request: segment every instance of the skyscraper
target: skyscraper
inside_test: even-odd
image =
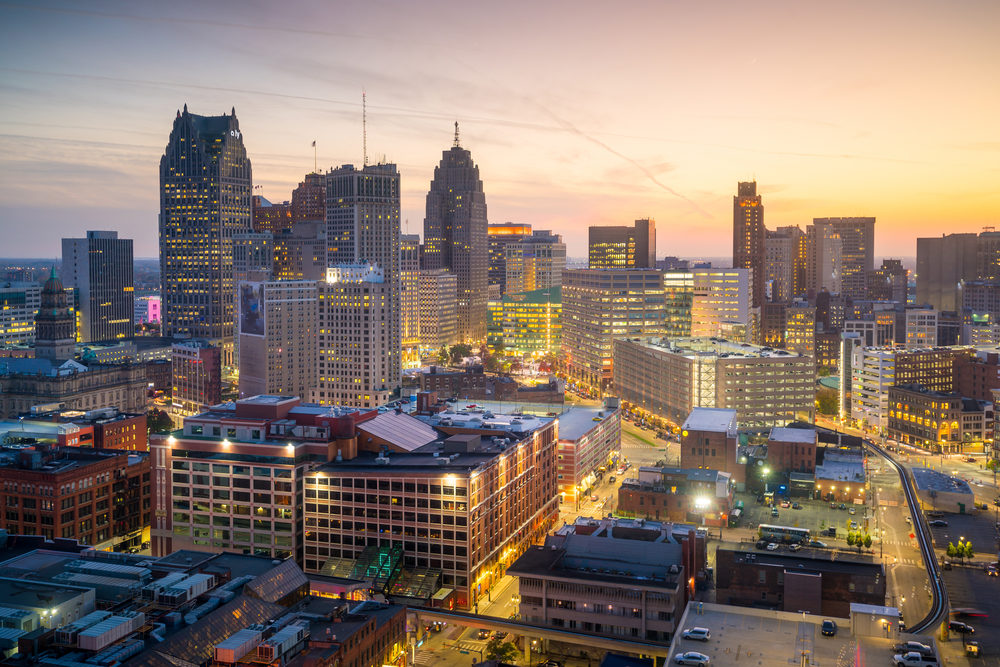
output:
[[[343,275],[357,276],[356,266],[363,264],[378,268],[379,282],[370,277],[351,279],[352,288],[333,288],[340,299],[367,294],[386,300],[371,307],[373,314],[386,318],[383,335],[387,336],[384,345],[385,360],[379,362],[380,373],[371,368],[371,376],[378,386],[369,387],[370,391],[360,391],[361,387],[336,395],[367,396],[389,396],[397,394],[401,386],[402,334],[400,249],[400,187],[399,172],[394,164],[377,164],[357,169],[352,165],[344,165],[326,174],[327,266],[333,268],[350,266],[355,268]],[[329,402],[332,392],[326,392],[322,402]],[[374,398],[361,398],[368,406]],[[335,300],[331,292],[327,304]],[[343,283],[347,278],[337,278]]]
[[[159,223],[162,294],[162,325],[164,336],[179,333],[222,342],[224,363],[231,363],[234,321],[233,235],[251,231],[251,168],[234,108],[230,115],[204,116],[189,113],[186,106],[178,112],[160,166],[161,209]]]
[[[733,201],[733,268],[752,269],[751,283],[752,307],[759,307],[764,300],[764,288],[766,277],[764,212],[760,195],[758,195],[756,181],[738,183],[738,192]]]
[[[507,273],[506,256],[506,249],[507,245],[518,242],[531,235],[532,231],[531,225],[527,224],[513,223],[488,224],[488,258],[489,262],[488,279],[488,285],[499,285],[501,294],[506,293],[506,277]]]
[[[74,287],[76,291],[78,310],[81,320],[81,342],[101,341],[134,338],[134,328],[133,240],[129,239],[119,239],[116,231],[88,231],[85,238],[62,238],[62,271],[66,286]]]
[[[600,269],[605,268],[654,268],[656,242],[655,221],[649,218],[636,220],[633,226],[590,226],[589,231],[588,268]]]
[[[403,362],[405,366],[412,367],[419,366],[420,325],[419,290],[420,274],[420,240],[418,235],[401,235],[401,286],[402,330]]]
[[[292,191],[291,208],[291,214],[294,222],[311,221],[325,221],[326,199],[326,186],[325,177],[321,174],[313,172],[305,175],[304,180]]]
[[[470,151],[460,146],[456,122],[454,145],[444,152],[440,164],[436,167],[427,197],[424,230],[425,249],[422,269],[446,268],[456,275],[458,283],[458,338],[462,341],[484,341],[486,336],[487,316],[487,282],[489,266],[487,239],[487,210],[485,196],[477,165],[473,162]]]
[[[868,274],[874,270],[874,217],[848,217],[846,218],[814,218],[813,225],[816,229],[815,240],[819,243],[836,235],[840,240],[840,290],[843,295],[858,299],[866,299]],[[815,256],[820,257],[825,254],[818,248]]]

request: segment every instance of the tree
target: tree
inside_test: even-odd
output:
[[[511,662],[516,659],[519,652],[517,646],[508,641],[504,641],[498,637],[492,637],[486,645],[485,654],[486,660],[495,660],[499,662]]]
[[[452,364],[457,365],[461,362],[463,358],[468,357],[472,355],[472,350],[471,346],[465,343],[460,343],[452,346],[450,349],[450,357]]]
[[[442,346],[441,350],[438,352],[437,359],[438,363],[442,365],[447,365],[450,359],[447,348],[446,346]]]
[[[872,542],[872,537],[868,534],[866,533],[863,540],[864,544],[865,549],[871,548]]]
[[[955,545],[951,542],[949,542],[946,548],[946,553],[947,557],[952,558],[957,557],[957,549]]]
[[[167,433],[174,429],[172,420],[167,412],[154,408],[147,413],[147,429],[149,433]]]
[[[971,559],[974,558],[975,553],[971,541],[966,541],[964,549],[964,557]]]
[[[854,546],[856,543],[856,534],[852,531],[848,531],[846,540],[848,546]]]
[[[825,387],[820,387],[816,393],[816,398],[817,410],[820,414],[829,415],[834,415],[838,413],[839,409],[839,393],[833,390]]]

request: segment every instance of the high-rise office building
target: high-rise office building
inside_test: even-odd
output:
[[[940,311],[959,311],[962,306],[961,282],[975,281],[979,276],[979,255],[984,254],[979,251],[980,239],[976,233],[958,233],[927,238],[917,238],[916,283],[916,304],[928,304]]]
[[[867,284],[868,274],[874,270],[874,217],[848,217],[844,218],[814,218],[813,225],[816,229],[816,240],[820,242],[835,235],[840,238],[841,252],[840,281],[842,294],[857,299],[864,299],[867,293]],[[818,251],[817,256],[823,255]]]
[[[429,350],[437,350],[444,346],[454,345],[457,339],[457,306],[458,298],[457,277],[452,273],[444,269],[424,269],[419,272],[418,283],[418,299],[420,347]]]
[[[205,339],[188,339],[172,345],[171,353],[172,375],[172,403],[173,411],[182,415],[193,415],[221,402],[221,373],[222,359],[221,350]]]
[[[506,246],[511,243],[515,243],[532,234],[531,224],[508,223],[488,225],[488,257],[489,261],[488,280],[488,285],[500,285],[500,295],[506,293],[506,278],[507,274],[506,261]]]
[[[655,222],[652,218],[634,220],[634,226],[590,226],[589,231],[588,268],[596,269],[607,268],[623,269],[632,268],[654,268],[656,264],[655,260],[656,240]]]
[[[293,223],[308,221],[326,221],[326,178],[320,173],[313,172],[305,175],[304,180],[292,191],[291,208],[291,215]]]
[[[561,353],[567,378],[594,392],[603,391],[612,381],[612,342],[615,338],[643,335],[663,335],[665,328],[665,313],[663,273],[655,269],[579,269],[565,271],[562,292],[562,326]]]
[[[691,337],[699,337],[726,336],[726,332],[735,326],[744,329],[752,323],[750,309],[752,274],[750,270],[734,268],[730,269],[696,269],[691,272],[693,276],[693,296],[691,308]]]
[[[253,195],[252,200],[252,228],[255,232],[266,233],[275,233],[290,227],[293,222],[291,204],[287,201],[280,203],[273,203],[261,195]]]
[[[246,282],[240,283],[239,324],[237,329],[239,357],[239,391],[241,396],[254,396],[260,394],[295,396],[307,395],[316,387],[318,352],[318,295],[317,280],[276,280],[261,283]]]
[[[733,200],[733,268],[751,269],[751,306],[757,308],[764,302],[764,289],[766,274],[764,213],[761,196],[757,194],[757,182],[738,182],[738,191]]]
[[[222,341],[225,362],[231,362],[234,320],[233,235],[251,231],[252,172],[235,111],[229,115],[203,116],[189,113],[186,107],[177,113],[165,152],[160,162],[160,185],[161,207],[159,227],[162,292],[162,329],[164,335],[182,334]]]
[[[40,308],[42,287],[39,283],[19,282],[5,282],[0,284],[0,347],[32,344],[35,339],[35,318]]]
[[[400,236],[401,303],[403,362],[404,367],[419,367],[420,323],[420,240],[418,235],[405,234]]]
[[[804,294],[807,252],[806,236],[798,226],[787,226],[766,232],[765,247],[766,266],[765,283],[765,292],[769,292],[769,300],[785,302]]]
[[[278,280],[321,280],[325,278],[327,265],[326,258],[326,222],[313,220],[295,222],[290,228],[274,234],[273,279]]]
[[[868,277],[868,290],[867,299],[875,301],[894,301],[904,305],[907,301],[907,290],[909,271],[903,267],[901,260],[897,259],[884,259],[880,268],[870,273]]]
[[[460,147],[457,124],[454,145],[444,152],[440,164],[436,167],[426,200],[426,214],[424,222],[424,236],[425,248],[422,266],[426,269],[446,268],[456,275],[458,282],[458,334],[460,340],[474,342],[485,341],[487,320],[487,287],[489,264],[487,237],[487,205],[478,166],[473,162],[470,151]]]
[[[339,273],[329,288],[326,304],[341,303],[351,295],[378,298],[378,303],[354,304],[360,308],[370,308],[385,320],[380,325],[379,337],[385,335],[385,340],[373,340],[368,343],[377,346],[384,358],[374,360],[377,364],[366,369],[358,381],[365,391],[349,391],[335,382],[320,398],[326,403],[337,402],[346,405],[358,405],[357,400],[369,406],[376,395],[388,398],[398,393],[401,386],[402,344],[401,274],[400,265],[400,186],[399,173],[395,165],[386,163],[356,168],[352,165],[344,165],[326,174],[327,267],[354,267]],[[361,264],[378,269],[368,273],[380,276],[380,282],[374,282],[374,278],[357,278],[356,267]],[[343,334],[356,337],[365,335],[360,331],[350,335],[345,328],[348,323],[342,322],[337,324]],[[330,396],[334,385],[340,386],[338,395],[351,396],[341,399]],[[348,354],[346,347],[330,354]],[[377,324],[358,319],[358,323],[370,326]],[[324,311],[321,298],[321,318]]]
[[[85,238],[62,238],[62,271],[65,285],[75,287],[80,320],[80,341],[85,342],[134,338],[134,316],[133,243],[132,239],[119,239],[117,231],[88,231]]]
[[[506,244],[504,249],[506,274],[504,294],[514,294],[560,286],[566,263],[566,247],[560,234],[553,234],[547,230],[535,230],[531,235]]]
[[[366,264],[345,264],[329,269],[326,282],[319,282],[318,328],[319,333],[318,380],[313,396],[315,403],[355,407],[379,407],[390,401],[398,392],[401,379],[399,329],[391,330],[399,325],[398,305],[392,313],[393,292],[398,296],[398,284],[392,285],[385,279],[384,272],[380,267]]]
[[[831,294],[842,294],[843,246],[842,240],[836,229],[830,226],[808,225],[806,230],[807,252],[806,288],[810,293],[817,294],[824,290]]]

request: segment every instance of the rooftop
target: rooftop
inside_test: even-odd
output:
[[[440,437],[437,431],[422,420],[405,413],[393,410],[379,415],[358,425],[359,430],[372,436],[391,442],[394,446],[409,451],[413,451],[436,440]]]
[[[737,428],[736,416],[738,411],[731,409],[695,407],[691,412],[683,424],[682,429],[688,431],[726,432],[735,435]]]
[[[838,633],[831,637],[822,636],[819,629],[825,617],[798,613],[766,610],[709,603],[689,602],[678,624],[678,628],[707,627],[713,635],[708,643],[683,640],[678,635],[673,643],[669,662],[673,664],[674,655],[686,651],[697,651],[708,655],[714,664],[725,665],[736,664],[732,655],[737,649],[747,665],[802,665],[803,651],[810,651],[810,664],[821,665],[853,664],[860,665],[885,665],[897,640],[853,635],[851,631],[852,625],[848,619],[836,619]]]
[[[736,359],[787,358],[803,358],[803,355],[785,350],[737,342],[715,337],[687,338],[655,338],[651,337],[630,339],[634,342],[651,349],[665,351],[690,358],[705,357],[729,358]]]
[[[597,427],[604,418],[609,418],[616,413],[618,409],[611,409],[603,407],[572,407],[559,415],[559,439],[563,441],[576,441]],[[613,418],[620,420],[620,416],[615,415]]]
[[[817,441],[817,432],[814,430],[782,427],[775,427],[770,430],[769,441],[815,444]]]
[[[927,468],[912,468],[911,471],[916,485],[919,490],[923,490],[962,494],[972,496],[973,492],[968,483],[964,480],[944,474],[935,470]]]
[[[436,456],[431,452],[393,453],[383,456],[370,452],[359,452],[356,458],[342,461],[332,461],[311,470],[310,477],[314,477],[320,474],[334,474],[365,471],[418,472],[424,473],[432,472],[468,474],[480,466],[492,460],[499,454],[499,450],[490,450],[485,452],[463,453]]]
[[[815,475],[816,480],[825,480],[855,482],[863,482],[865,478],[864,471],[864,460],[861,455],[850,452],[843,452],[833,447],[826,447],[823,451],[822,464],[816,466]]]
[[[806,549],[796,552],[758,550],[754,543],[723,543],[718,546],[719,551],[733,552],[737,563],[750,562],[754,564],[798,569],[804,571],[841,572],[849,573],[861,570],[869,570],[871,575],[876,575],[884,570],[882,564],[875,561],[873,556],[868,554],[859,554],[852,551],[821,549]]]

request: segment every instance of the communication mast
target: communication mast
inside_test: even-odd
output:
[[[363,166],[368,166],[367,145],[366,116],[366,93],[363,88],[362,96],[363,114]]]

